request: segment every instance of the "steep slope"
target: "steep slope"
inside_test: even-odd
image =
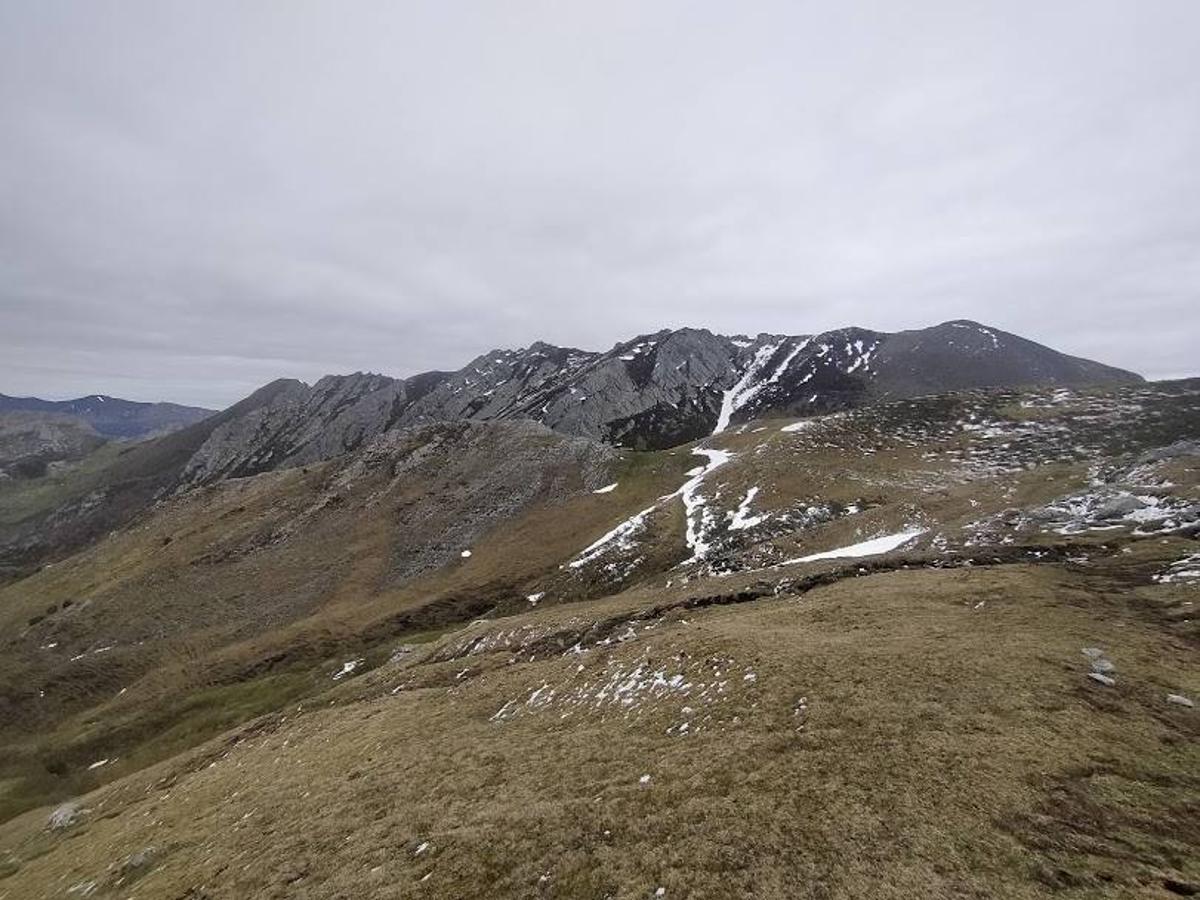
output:
[[[93,395],[66,401],[48,401],[31,397],[20,398],[0,394],[0,414],[11,412],[44,413],[73,417],[86,424],[103,436],[114,438],[137,438],[173,430],[193,424],[213,414],[213,410],[168,403],[152,403],[132,401],[101,395]]]
[[[336,459],[206,486],[168,498],[131,529],[0,593],[8,701],[0,780],[8,813],[80,792],[74,803],[31,810],[0,826],[1,893],[109,896],[474,896],[482,883],[492,896],[1025,897],[1170,896],[1200,884],[1200,779],[1196,602],[1200,597],[1200,381],[1111,387],[980,390],[881,402],[815,418],[755,420],[684,447],[642,453],[616,450],[527,423],[450,423],[386,432]],[[222,726],[274,709],[186,753]]]
[[[0,630],[5,634],[0,693],[0,729],[11,738],[92,722],[88,709],[122,698],[103,723],[82,728],[70,744],[53,753],[73,779],[101,746],[123,745],[120,756],[178,712],[179,695],[201,688],[236,687],[263,670],[275,674],[321,662],[334,646],[469,618],[514,595],[515,587],[558,565],[577,530],[591,526],[596,511],[571,512],[572,498],[588,501],[617,461],[611,447],[560,435],[532,422],[476,423],[456,422],[382,434],[356,452],[316,466],[226,481],[159,503],[132,527],[112,534],[88,550],[0,590]],[[4,775],[4,753],[0,751],[0,776],[37,785],[26,766]]]

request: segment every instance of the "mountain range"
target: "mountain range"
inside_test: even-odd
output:
[[[0,394],[0,416],[11,413],[46,414],[63,419],[73,419],[85,424],[97,434],[106,438],[140,438],[168,431],[194,423],[213,414],[212,410],[164,402],[138,402],[102,395],[93,395],[65,401],[49,401],[32,397],[16,397]]]
[[[455,372],[430,372],[404,379],[364,373],[325,377],[313,385],[289,380],[272,385],[272,399],[246,415],[218,425],[184,470],[184,481],[196,483],[310,462],[354,449],[384,431],[452,420],[533,420],[563,433],[636,449],[659,449],[684,443],[754,418],[769,415],[818,415],[884,400],[962,389],[1030,384],[1071,385],[1132,383],[1141,380],[1136,374],[1067,355],[1006,332],[967,321],[955,321],[929,328],[890,334],[849,327],[814,335],[723,336],[691,327],[638,336],[601,353],[537,343],[519,350],[494,350]]]

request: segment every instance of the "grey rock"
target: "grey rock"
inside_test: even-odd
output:
[[[1064,514],[1062,511],[1047,507],[1043,507],[1029,511],[1026,515],[1033,522],[1041,524],[1056,521],[1062,518]]]
[[[480,422],[459,421],[385,432],[352,456],[329,486],[334,493],[350,493],[357,482],[369,483],[382,472],[392,479],[418,479],[426,489],[406,507],[405,517],[422,524],[420,529],[405,529],[394,544],[394,557],[388,569],[390,579],[403,580],[459,560],[489,529],[511,520],[532,503],[555,504],[582,490],[591,490],[604,484],[617,454],[613,448],[596,441],[565,436],[532,421]]]
[[[61,804],[49,815],[48,826],[51,830],[62,830],[70,827],[78,821],[82,814],[82,809],[78,803],[72,801]]]
[[[1114,686],[1116,682],[1115,678],[1093,671],[1088,673],[1089,678],[1094,681],[1105,686]]]
[[[355,449],[394,423],[397,404],[401,406],[406,395],[406,383],[378,375],[358,373],[345,377],[326,376],[310,388],[299,382],[291,383],[273,397],[270,402],[218,426],[188,462],[181,479],[184,483],[197,483],[256,474],[278,468],[298,466],[330,458]]]
[[[1194,702],[1189,698],[1183,695],[1170,693],[1166,695],[1167,702],[1189,708],[1194,708]]]
[[[1144,453],[1138,458],[1138,462],[1145,463],[1159,462],[1184,456],[1200,456],[1200,441],[1190,440],[1181,440],[1164,447],[1157,448]]]
[[[1097,507],[1094,514],[1094,518],[1108,520],[1122,518],[1131,513],[1147,506],[1146,502],[1133,495],[1121,495],[1106,501]]]
[[[160,857],[162,853],[157,847],[149,846],[132,854],[124,860],[120,868],[121,874],[127,878],[131,875],[139,875],[154,864]]]

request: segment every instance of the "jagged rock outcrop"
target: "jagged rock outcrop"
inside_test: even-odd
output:
[[[390,427],[408,401],[405,382],[381,375],[357,373],[349,376],[326,376],[311,387],[299,381],[288,381],[270,402],[218,426],[189,462],[182,476],[185,483],[207,482],[225,477],[243,476],[286,466],[303,464],[349,452]]]

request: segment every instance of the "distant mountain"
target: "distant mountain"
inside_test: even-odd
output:
[[[821,414],[884,400],[973,388],[1048,385],[1118,384],[1142,381],[1139,375],[1064,354],[998,329],[961,319],[924,329],[891,334],[850,327],[815,335],[724,336],[691,327],[639,336],[602,353],[537,343],[520,350],[495,350],[476,359],[457,372],[431,372],[403,380],[375,374],[328,376],[311,386],[297,381],[286,382],[271,401],[218,426],[185,469],[185,482],[198,483],[309,463],[356,449],[372,437],[392,429],[452,420],[534,420],[562,433],[638,449],[659,449],[683,443],[755,418]]]
[[[52,463],[80,459],[107,442],[89,424],[75,416],[57,413],[18,411],[14,412],[0,412],[0,481],[13,478],[34,478],[44,476]]]
[[[213,415],[213,410],[168,403],[137,402],[103,395],[92,395],[68,401],[49,401],[32,397],[16,397],[0,394],[0,414],[11,412],[44,413],[73,417],[85,423],[98,434],[110,438],[138,438],[181,428]]]

